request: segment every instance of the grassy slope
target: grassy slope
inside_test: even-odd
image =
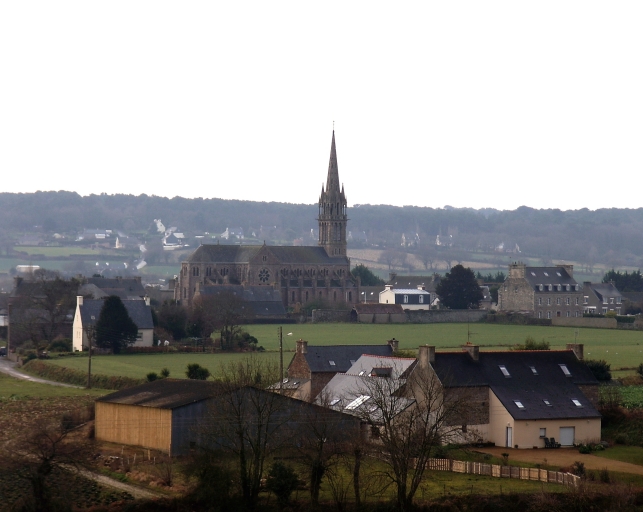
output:
[[[31,382],[25,380],[12,378],[4,374],[0,373],[0,402],[6,400],[19,400],[31,397],[47,398],[64,397],[85,397],[89,396],[94,397],[101,396],[109,392],[104,390],[89,390],[50,385]]]
[[[413,349],[422,344],[430,344],[446,350],[457,350],[467,339],[467,327],[470,332],[470,340],[482,346],[483,350],[504,350],[516,343],[522,342],[528,334],[537,340],[546,339],[553,349],[563,349],[566,343],[574,343],[575,329],[561,327],[513,326],[482,324],[471,324],[433,324],[422,325],[414,324],[373,325],[367,324],[320,324],[286,325],[284,329],[284,365],[288,365],[295,347],[295,341],[300,338],[308,340],[311,345],[358,344],[381,344],[393,337],[400,340],[400,349]],[[93,359],[93,372],[98,373],[141,378],[151,371],[159,372],[163,367],[168,367],[173,377],[182,378],[188,363],[197,362],[215,373],[220,364],[246,357],[246,354],[155,354],[147,355],[98,356]],[[643,332],[590,329],[578,329],[578,342],[584,343],[586,357],[604,359],[612,364],[612,368],[637,366],[643,359]],[[270,351],[278,350],[277,325],[253,325],[246,327],[248,331],[259,339],[259,343]],[[53,364],[84,370],[87,366],[87,360],[83,357],[52,359]],[[274,351],[257,356],[277,361],[278,356]]]

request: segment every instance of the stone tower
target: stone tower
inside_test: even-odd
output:
[[[330,257],[346,257],[347,239],[347,203],[344,192],[343,185],[340,190],[334,131],[333,131],[331,149],[327,180],[325,190],[323,184],[319,201],[319,240],[318,245],[323,246]]]

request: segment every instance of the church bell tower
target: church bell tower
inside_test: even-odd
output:
[[[319,228],[319,245],[325,248],[328,255],[332,257],[346,257],[347,239],[347,203],[344,192],[343,185],[340,190],[334,131],[333,131],[330,158],[326,185],[325,190],[323,184],[319,201],[319,214],[318,218]]]

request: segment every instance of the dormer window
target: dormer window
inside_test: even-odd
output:
[[[531,370],[533,374],[534,375],[538,375],[538,373],[535,367],[536,366],[529,366],[529,367]]]
[[[566,285],[565,286],[566,291],[570,291],[570,285],[568,284]]]
[[[571,375],[571,373],[567,367],[566,364],[559,364],[559,365],[565,376],[570,377]]]
[[[525,407],[520,400],[515,400],[514,402],[519,409],[525,409]]]
[[[574,405],[578,407],[582,407],[582,405],[580,401],[576,399],[571,399]]]
[[[550,284],[548,285],[547,286],[548,291],[552,291],[552,285]]]
[[[506,378],[510,378],[511,376],[505,365],[499,365],[499,368],[502,373]]]
[[[539,291],[543,291],[543,286],[544,285],[540,284],[538,286]]]

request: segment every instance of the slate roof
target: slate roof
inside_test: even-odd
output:
[[[164,409],[173,409],[207,399],[219,394],[221,390],[217,383],[198,380],[166,378],[119,391],[99,398],[95,401]]]
[[[396,275],[385,284],[393,285],[394,289],[403,288],[409,289],[410,288],[417,289],[418,286],[423,285],[427,291],[435,291],[435,287],[440,280],[440,275],[420,276],[398,276]]]
[[[189,257],[187,261],[191,263],[248,263],[265,246],[261,245],[223,245],[205,244],[198,247]],[[344,257],[330,257],[324,248],[319,246],[266,246],[282,264],[292,264],[332,265],[343,264],[348,264],[348,259]]]
[[[343,373],[347,372],[354,363],[364,354],[387,356],[392,356],[392,347],[386,343],[382,345],[344,345],[322,346],[307,346],[307,351],[305,358],[312,373],[321,372]],[[329,364],[332,361],[334,365]]]
[[[623,297],[618,290],[613,283],[590,283],[585,285],[586,292],[588,287],[597,297],[602,302],[604,297],[609,298]]]
[[[91,277],[86,279],[86,285],[93,285],[102,291],[105,296],[114,295],[118,296],[122,299],[137,297],[143,297],[147,294],[139,278],[117,278]],[[90,293],[95,289],[91,286],[88,286],[88,293]],[[82,285],[78,293],[83,295],[82,290]]]
[[[526,267],[525,272],[525,277],[531,286],[544,285],[548,284],[557,285],[564,285],[568,284],[570,285],[579,284],[567,272],[564,267]]]
[[[286,316],[287,313],[283,304],[281,292],[269,286],[253,286],[231,285],[207,285],[201,288],[200,293],[203,296],[213,296],[222,293],[232,293],[240,297],[247,302],[247,306],[255,316],[268,316],[272,317],[277,316]]]
[[[139,329],[150,329],[154,328],[151,311],[151,307],[146,305],[144,299],[136,299],[128,300],[126,299],[122,301],[126,308],[130,317]],[[101,299],[84,299],[83,303],[80,307],[81,317],[83,326],[95,325],[98,320],[104,301]]]
[[[576,358],[572,351],[508,351],[506,352],[479,352],[479,361],[474,361],[466,352],[448,353],[436,353],[435,363],[431,363],[442,383],[447,387],[489,386],[514,419],[521,420],[575,418],[589,418],[600,417],[599,413],[580,390],[579,385],[598,385],[597,381],[587,366]],[[506,377],[500,369],[501,365],[505,367],[510,376]],[[566,366],[571,376],[566,376],[560,364]],[[571,399],[580,400],[581,408],[575,405]],[[519,401],[525,408],[519,408],[514,401]],[[548,401],[552,405],[547,405],[544,400]],[[530,368],[534,366],[536,373]]]
[[[391,378],[398,379],[406,378],[417,362],[416,358],[403,358],[387,356],[377,356],[369,354],[364,354],[344,373],[354,375],[358,375],[364,371],[363,375],[369,375],[375,370],[379,368],[390,368],[392,371],[388,374]]]

